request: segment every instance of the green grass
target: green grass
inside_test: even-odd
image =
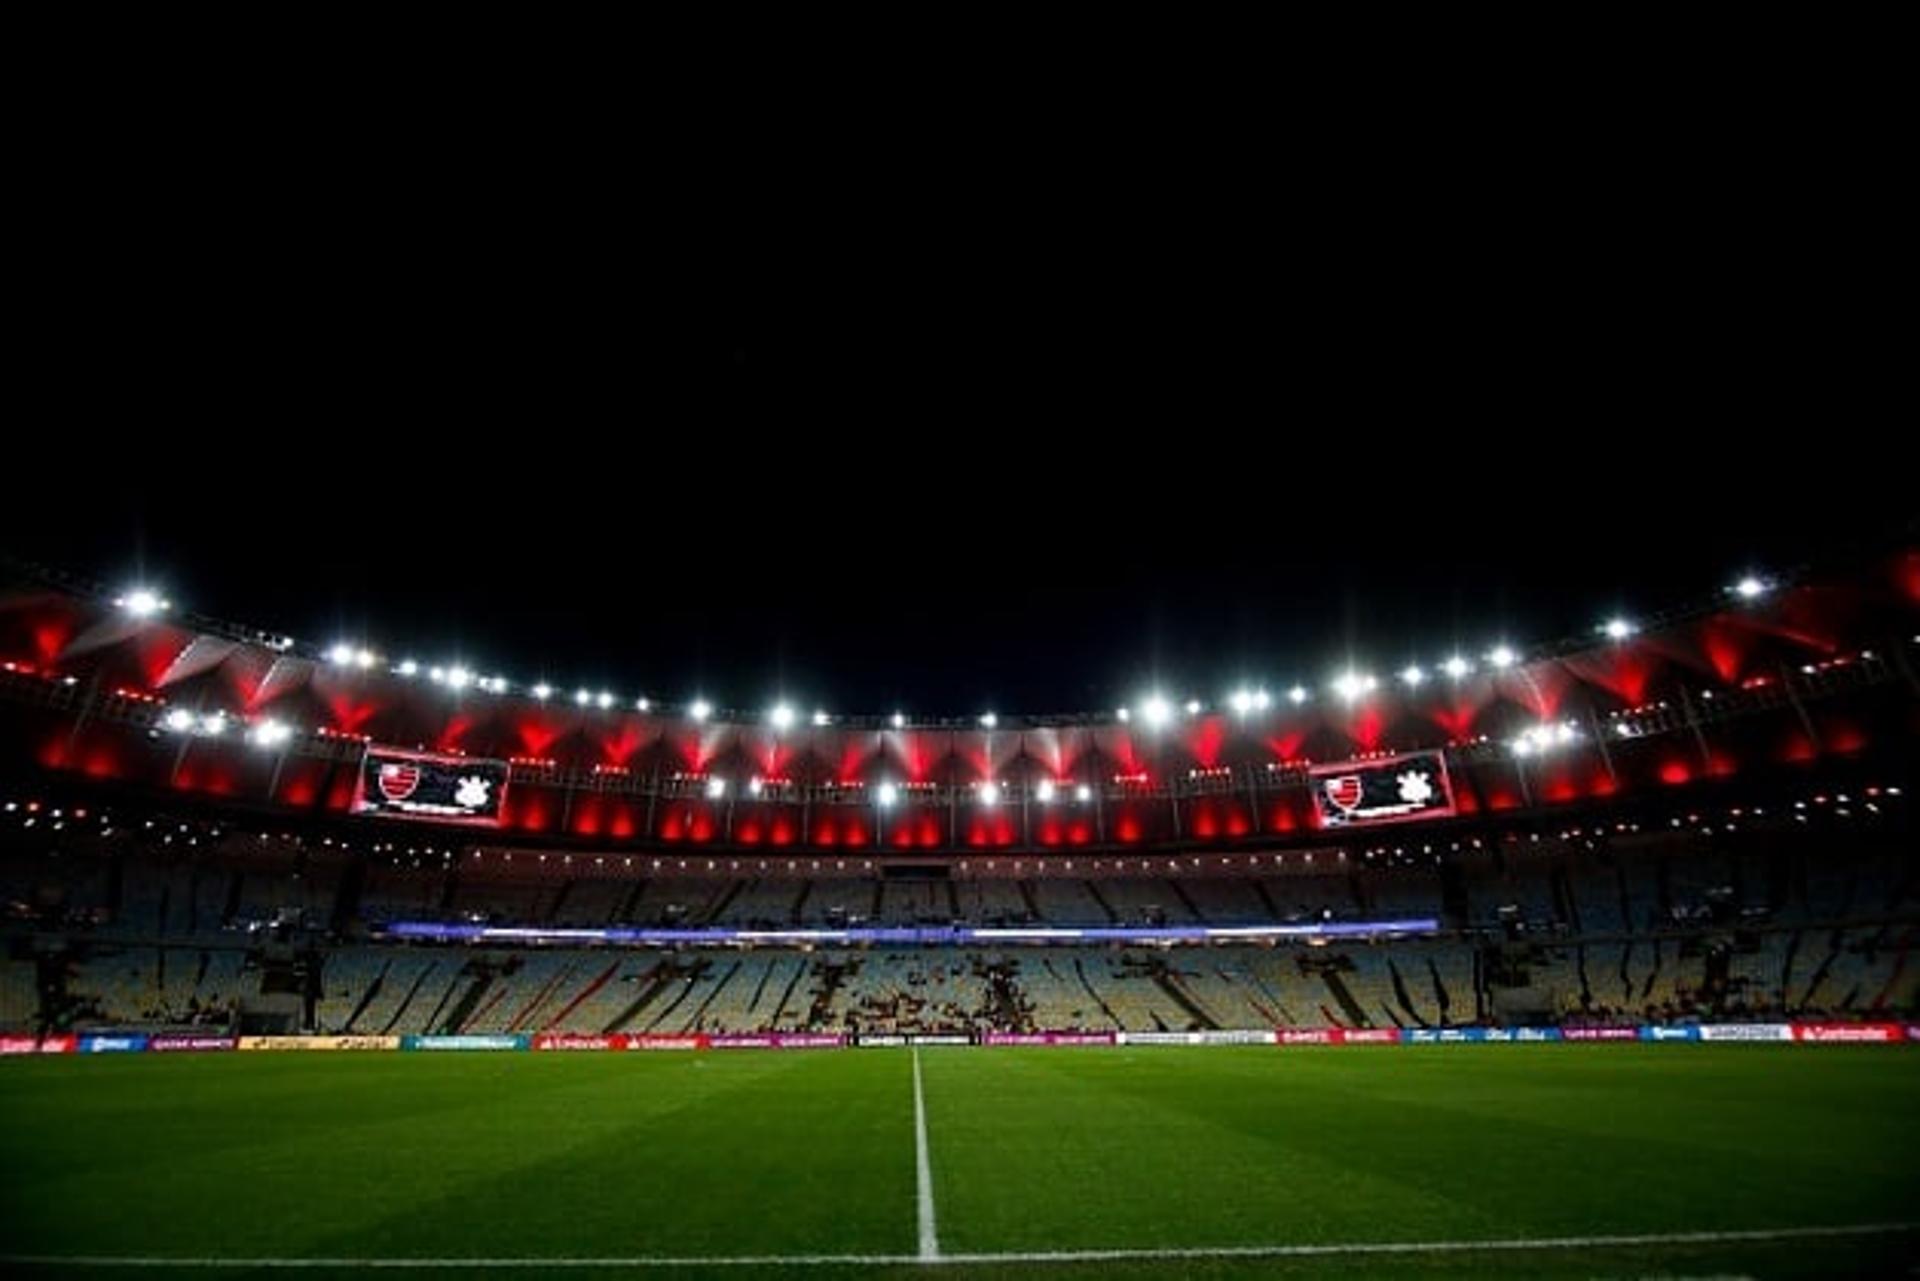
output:
[[[1902,1047],[1497,1046],[919,1051],[942,1253],[1528,1238],[1834,1225],[1920,1220],[1920,1054]],[[911,1054],[876,1050],[822,1053],[178,1055],[0,1061],[0,1254],[207,1257],[442,1257],[912,1255],[917,1245]],[[1047,1266],[1047,1276],[1641,1275],[1650,1271],[1812,1276],[1905,1270],[1920,1259],[1920,1234],[1874,1238],[1525,1253],[1139,1261]],[[943,1268],[939,1276],[1031,1275],[1033,1266],[1007,1263]],[[913,1266],[807,1269],[808,1277],[923,1272]]]

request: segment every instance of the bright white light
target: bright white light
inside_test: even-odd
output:
[[[1262,712],[1271,708],[1272,700],[1268,691],[1263,688],[1256,691],[1254,695],[1254,709]]]
[[[1463,678],[1472,671],[1472,664],[1458,654],[1446,659],[1441,668],[1449,678],[1457,680]]]
[[[291,731],[289,727],[275,720],[267,719],[256,724],[251,731],[251,739],[258,745],[264,747],[276,746],[285,742],[291,737]]]
[[[1618,641],[1633,635],[1637,629],[1631,621],[1623,618],[1614,618],[1604,624],[1603,631],[1608,638]]]
[[[1288,698],[1295,705],[1303,704],[1308,699],[1308,692],[1303,686],[1295,685],[1288,690]]]
[[[990,729],[995,728],[999,722],[996,714],[992,712],[988,712],[979,717],[979,724],[984,727]]]
[[[884,808],[893,806],[898,798],[898,788],[892,782],[883,782],[876,788],[875,795],[877,804]]]
[[[812,716],[812,724],[816,727],[824,727],[830,724],[830,716],[823,710],[816,710]]]
[[[353,657],[355,665],[363,669],[371,668],[376,660],[376,656],[372,651],[363,648],[356,651]]]
[[[1092,799],[1092,790],[1090,786],[1085,784],[1081,784],[1075,788],[1075,794],[1077,802],[1086,803]]]
[[[435,666],[429,669],[429,679],[435,683],[443,683],[445,679],[446,674],[444,669],[438,666]]]
[[[215,712],[204,716],[201,720],[201,730],[206,734],[212,736],[222,735],[228,723],[223,712]]]
[[[1556,740],[1561,743],[1571,742],[1576,737],[1576,731],[1570,723],[1563,723],[1557,729],[1555,733]]]
[[[724,779],[716,777],[708,780],[706,786],[706,794],[709,799],[719,799],[724,797],[727,785]]]
[[[485,683],[485,687],[491,692],[498,694],[505,693],[508,687],[508,683],[505,677],[496,675],[490,681]]]
[[[344,643],[337,643],[328,650],[328,660],[337,665],[348,665],[354,660],[354,647]]]
[[[980,786],[977,793],[979,802],[982,806],[991,808],[997,805],[1000,799],[1000,789],[995,782],[987,782]]]
[[[418,674],[418,664],[414,660],[405,659],[396,668],[397,673],[404,677],[412,677]]]
[[[1401,681],[1410,687],[1418,687],[1426,678],[1423,669],[1416,665],[1410,665],[1400,672]]]
[[[1378,685],[1375,677],[1350,671],[1341,675],[1335,679],[1332,686],[1335,692],[1342,700],[1350,703],[1356,701],[1364,694],[1373,691]]]
[[[775,706],[769,713],[769,721],[777,730],[785,730],[792,727],[796,719],[796,711],[790,706],[784,703]]]
[[[551,697],[553,690],[549,683],[541,682],[534,685],[530,692],[536,700],[544,701]]]
[[[1122,723],[1128,723],[1131,719],[1131,712],[1129,708],[1122,707],[1117,710],[1117,719]]]
[[[1199,715],[1203,709],[1202,703],[1198,700],[1188,700],[1185,705],[1185,710],[1188,715],[1193,716]]]
[[[1055,799],[1056,785],[1050,780],[1042,780],[1037,786],[1035,791],[1036,799],[1043,804],[1049,804]]]
[[[763,781],[757,774],[750,779],[748,786],[748,790],[751,795],[756,796],[761,795],[764,787]]]
[[[1488,660],[1497,668],[1505,668],[1511,666],[1516,660],[1516,655],[1514,650],[1506,644],[1502,644],[1495,647],[1488,655]]]
[[[602,691],[596,695],[595,702],[596,706],[601,709],[608,709],[614,704],[614,697],[610,692]]]
[[[167,715],[164,722],[167,728],[173,731],[183,733],[192,729],[195,723],[195,718],[192,713],[184,709],[177,708],[170,711]]]
[[[1140,705],[1140,712],[1146,724],[1153,729],[1161,728],[1170,723],[1174,715],[1172,704],[1163,696],[1156,694],[1146,698]]]
[[[592,696],[591,692],[583,688],[575,690],[574,699],[576,705],[582,706],[586,706],[591,702]]]
[[[1749,574],[1741,578],[1734,586],[1734,592],[1743,599],[1754,599],[1764,594],[1768,589],[1768,583],[1758,576]]]
[[[1238,689],[1229,697],[1229,706],[1238,715],[1244,716],[1250,713],[1254,707],[1254,696],[1251,691],[1244,689]]]
[[[712,713],[712,706],[706,699],[697,699],[688,707],[688,712],[692,719],[698,722],[703,722],[709,718]]]
[[[903,729],[906,724],[906,718],[903,713],[897,712],[891,716],[891,724],[896,729]]]
[[[119,598],[116,603],[128,613],[136,617],[147,617],[169,608],[169,603],[157,593],[147,588],[135,588]]]
[[[453,688],[462,689],[471,684],[474,678],[471,671],[461,666],[453,666],[446,671],[446,683]]]
[[[637,711],[646,712],[650,710],[651,704],[649,699],[645,697],[636,698],[635,704]]]

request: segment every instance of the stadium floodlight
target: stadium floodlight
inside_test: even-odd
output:
[[[772,708],[768,715],[768,719],[775,729],[783,731],[792,727],[796,719],[796,711],[789,705],[782,703]]]
[[[605,691],[601,691],[596,695],[595,702],[596,706],[603,710],[611,708],[615,700],[613,695],[609,692]]]
[[[1343,701],[1351,703],[1377,688],[1377,679],[1370,675],[1349,671],[1337,677],[1332,684],[1334,691]]]
[[[650,711],[651,705],[650,699],[643,696],[636,699],[635,706],[637,710],[644,713]]]
[[[409,678],[417,675],[419,670],[417,662],[411,659],[404,659],[395,669],[398,675]]]
[[[1254,691],[1254,710],[1259,711],[1266,711],[1272,706],[1272,698],[1266,689],[1262,688]]]
[[[1308,691],[1302,686],[1296,684],[1288,690],[1288,699],[1297,706],[1303,704],[1309,697]]]
[[[1473,669],[1471,663],[1463,657],[1457,654],[1448,658],[1442,665],[1442,669],[1450,679],[1459,680],[1470,674]]]
[[[898,798],[898,789],[896,785],[890,782],[883,782],[875,790],[876,803],[884,809],[893,806]]]
[[[115,603],[126,612],[135,618],[144,618],[169,609],[171,603],[151,588],[135,587],[116,599]]]
[[[184,709],[177,708],[170,711],[165,718],[164,723],[169,730],[181,733],[189,732],[193,727],[196,719],[192,713]]]
[[[1400,675],[1401,681],[1409,687],[1417,687],[1423,683],[1426,678],[1425,673],[1421,667],[1416,664],[1412,664],[1403,669]]]
[[[434,666],[429,669],[429,679],[434,683],[444,683],[446,676],[445,668]]]
[[[1190,699],[1185,703],[1184,708],[1186,712],[1189,716],[1199,716],[1203,710],[1203,704],[1198,699]]]
[[[462,666],[455,665],[448,669],[446,675],[446,684],[455,689],[463,689],[473,682],[474,677],[472,672]]]
[[[1601,629],[1608,638],[1617,641],[1623,640],[1633,635],[1638,630],[1630,620],[1620,617],[1608,620]]]
[[[328,649],[327,656],[330,662],[343,666],[351,664],[354,659],[354,648],[350,645],[343,642],[335,644]]]
[[[278,721],[270,718],[258,722],[251,731],[250,737],[255,744],[262,747],[273,747],[286,743],[291,736],[291,728]]]
[[[725,779],[717,777],[707,779],[705,790],[706,796],[710,799],[717,800],[723,798],[726,792],[727,785]]]
[[[748,785],[748,790],[750,794],[757,797],[762,794],[764,787],[764,782],[760,776],[755,775],[750,778]]]
[[[1243,688],[1235,691],[1229,698],[1229,706],[1237,715],[1245,716],[1251,713],[1254,708],[1254,696],[1252,691]]]
[[[998,718],[996,714],[990,711],[979,716],[979,723],[983,728],[992,729],[998,726]]]
[[[711,704],[703,698],[698,698],[688,707],[688,713],[695,722],[705,722],[711,715],[713,710]]]
[[[1144,699],[1140,706],[1140,713],[1145,723],[1152,729],[1160,729],[1170,723],[1174,716],[1173,706],[1163,695],[1153,694]]]
[[[1741,599],[1752,600],[1764,595],[1769,589],[1770,585],[1766,579],[1754,574],[1747,574],[1738,580],[1732,590]]]
[[[893,729],[903,729],[906,724],[906,718],[904,714],[899,712],[894,712],[890,718]]]
[[[591,692],[584,688],[580,688],[575,690],[574,699],[577,706],[586,706],[591,702],[592,696]]]
[[[1494,667],[1502,669],[1509,667],[1516,661],[1517,656],[1514,650],[1508,645],[1503,643],[1493,648],[1488,655],[1488,660]]]
[[[1051,804],[1055,798],[1056,787],[1053,781],[1043,779],[1037,786],[1035,790],[1036,799],[1043,804]]]
[[[979,786],[977,796],[981,805],[990,809],[999,803],[1001,792],[996,782],[988,781]]]
[[[537,701],[544,701],[550,698],[553,692],[551,685],[543,681],[532,686],[530,692]]]
[[[1081,803],[1086,803],[1092,799],[1092,790],[1090,786],[1086,784],[1079,784],[1075,790],[1075,796],[1077,801]]]
[[[823,710],[816,709],[812,715],[812,724],[816,727],[827,727],[830,723],[831,719],[828,713]]]
[[[1131,719],[1131,712],[1129,708],[1123,707],[1117,709],[1116,715],[1119,722],[1124,723],[1129,723]]]
[[[376,663],[376,656],[370,649],[362,648],[355,652],[353,659],[355,665],[363,669],[370,669]]]
[[[218,736],[224,733],[227,723],[225,713],[216,711],[201,718],[200,727],[202,732],[210,736]]]

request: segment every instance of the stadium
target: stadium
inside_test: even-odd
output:
[[[1900,1273],[1918,1256],[1920,903],[1909,808],[1920,699],[1920,550],[1909,544],[1786,574],[1747,574],[1657,616],[1612,619],[1563,643],[1451,650],[1392,672],[1349,666],[1323,681],[1237,687],[1212,700],[1153,690],[1104,713],[836,714],[783,701],[755,711],[526,678],[352,640],[309,640],[194,612],[151,585],[106,586],[15,563],[0,601],[0,1110],[10,1137],[1,1254],[18,1270],[594,1270],[1012,1275]]]

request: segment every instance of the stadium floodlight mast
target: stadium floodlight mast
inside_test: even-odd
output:
[[[1377,679],[1372,675],[1349,671],[1337,677],[1331,684],[1335,692],[1344,702],[1351,703],[1377,688]]]
[[[171,608],[171,603],[155,590],[145,587],[136,587],[129,590],[115,600],[115,604],[133,617],[144,618],[163,612]]]

